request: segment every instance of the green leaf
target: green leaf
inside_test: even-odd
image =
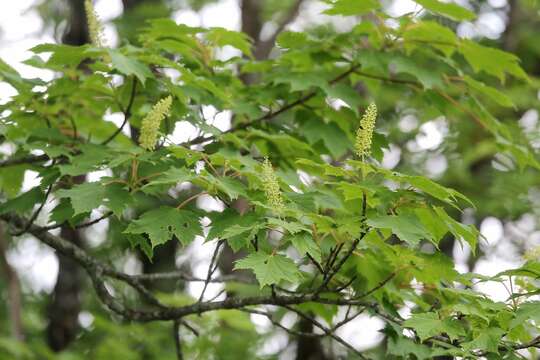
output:
[[[406,31],[403,35],[406,47],[409,52],[419,47],[421,48],[426,44],[442,51],[446,56],[450,56],[456,49],[458,41],[457,37],[453,31],[447,27],[443,26],[436,22],[432,21],[420,21],[420,22],[412,24],[406,28]]]
[[[184,168],[171,167],[167,170],[159,175],[150,179],[148,183],[144,185],[141,189],[146,192],[152,192],[154,187],[163,185],[167,185],[171,186],[179,184],[179,183],[191,181],[196,175],[188,169]]]
[[[463,347],[470,350],[479,349],[485,350],[492,353],[499,353],[499,346],[501,343],[501,338],[505,335],[505,331],[499,328],[495,327],[490,327],[482,330],[481,332],[473,341],[463,344]]]
[[[46,64],[54,69],[60,69],[63,67],[76,67],[86,58],[92,57],[86,52],[88,48],[87,46],[73,46],[61,44],[40,44],[29,50],[37,54],[46,53],[52,53]]]
[[[276,42],[278,46],[284,49],[289,49],[300,48],[308,43],[308,38],[305,32],[282,31],[278,36]]]
[[[279,84],[285,83],[290,85],[291,91],[302,91],[310,89],[313,87],[323,88],[327,87],[327,79],[319,74],[311,73],[278,73],[274,78],[274,83]]]
[[[366,183],[353,184],[345,182],[339,182],[339,190],[343,192],[343,195],[346,201],[358,199],[363,199],[363,193],[366,192],[366,194],[373,194],[377,192],[385,191],[386,189],[383,187]]]
[[[443,208],[439,207],[434,207],[435,212],[445,223],[451,233],[459,240],[463,239],[469,244],[471,248],[473,253],[475,253],[476,249],[477,242],[480,235],[479,231],[472,225],[464,225],[450,217]]]
[[[421,360],[428,359],[432,359],[432,352],[430,348],[424,345],[415,343],[415,342],[408,338],[399,336],[389,337],[388,344],[387,353],[396,356],[398,356],[403,359],[410,359],[409,355],[414,355],[416,359]]]
[[[376,10],[380,7],[379,1],[375,0],[337,0],[330,2],[331,8],[324,11],[323,13],[330,15],[336,15],[351,16],[364,14],[371,11]]]
[[[441,320],[436,313],[421,313],[419,314],[414,314],[402,324],[405,327],[413,328],[422,341],[430,337],[441,334],[447,334],[452,339],[456,339],[460,336],[465,335],[465,330],[461,324],[456,320],[450,318]]]
[[[275,254],[268,254],[261,252],[257,252],[251,254],[244,258],[236,262],[235,269],[246,269],[253,270],[259,283],[261,288],[267,285],[278,284],[282,279],[293,283],[298,281],[301,279],[301,275],[295,263],[290,259],[281,255]]]
[[[426,9],[432,12],[446,17],[457,21],[468,20],[472,20],[476,18],[476,15],[471,11],[451,2],[444,2],[436,0],[413,0],[417,3]]]
[[[196,235],[201,235],[202,231],[198,216],[192,212],[180,209],[181,210],[171,207],[163,206],[158,208],[144,213],[139,219],[132,221],[124,232],[130,234],[148,234],[153,248],[168,241],[174,236],[178,238],[182,244],[186,245],[193,241]]]
[[[464,80],[470,88],[483,95],[487,97],[491,100],[502,106],[507,107],[515,107],[515,106],[511,99],[506,95],[495,88],[487,85],[482,82],[474,80],[474,79],[468,76],[464,76]]]
[[[126,208],[133,203],[133,196],[123,185],[114,183],[116,184],[107,185],[104,195],[104,204],[118,217],[120,217]]]
[[[472,67],[475,72],[482,72],[495,76],[502,82],[504,82],[507,74],[513,75],[513,76],[524,80],[529,81],[529,77],[519,65],[519,58],[512,54],[499,49],[488,47],[469,40],[463,40],[459,49],[467,61]]]
[[[343,100],[350,108],[356,115],[359,115],[359,108],[363,105],[363,101],[361,97],[358,92],[350,86],[342,83],[339,83],[332,86],[325,86],[325,91],[328,96],[339,99]]]
[[[18,194],[22,186],[24,178],[24,174],[27,168],[25,165],[11,166],[8,170],[3,169],[0,172],[0,191],[5,193],[9,198],[14,197]]]
[[[134,248],[139,247],[144,254],[146,255],[149,260],[151,260],[153,256],[153,248],[151,243],[141,234],[125,234],[125,235],[129,242],[132,248]]]
[[[251,50],[251,44],[248,36],[244,33],[240,32],[232,31],[222,28],[213,28],[206,33],[206,38],[210,41],[221,47],[228,45],[232,46],[240,50],[243,54],[247,56],[252,57]]]
[[[0,204],[0,214],[4,214],[10,212],[14,212],[20,215],[23,215],[28,212],[32,210],[35,204],[42,202],[44,198],[44,194],[40,187],[36,187],[23,193],[19,196]]]
[[[246,189],[244,184],[238,180],[230,177],[222,176],[216,177],[209,175],[205,178],[213,185],[228,196],[230,200],[236,200],[240,196],[247,197]]]
[[[321,140],[334,158],[338,158],[345,154],[351,147],[351,142],[343,131],[334,123],[327,124],[322,121],[318,121],[317,119],[311,119],[306,122],[306,126],[302,127],[302,132],[306,137],[310,144],[314,144]]]
[[[432,209],[428,208],[418,208],[413,210],[420,221],[428,231],[432,234],[435,241],[438,244],[441,239],[447,234],[449,230],[446,224]]]
[[[147,78],[152,78],[153,75],[146,65],[131,57],[126,56],[121,53],[117,50],[109,49],[108,52],[111,58],[112,66],[121,73],[127,76],[133,75],[136,76],[143,85],[144,86]]]
[[[56,193],[59,198],[69,198],[71,202],[74,211],[74,215],[90,212],[94,209],[98,208],[103,202],[106,192],[105,186],[98,182],[91,182],[74,186],[70,189],[59,189]]]
[[[56,224],[60,224],[65,222],[69,220],[75,220],[73,208],[69,199],[67,198],[61,198],[58,204],[51,212],[50,220],[55,222]],[[83,216],[85,215],[80,215]]]
[[[277,218],[269,218],[268,220],[268,224],[273,225],[273,227],[280,227],[287,231],[288,233],[293,234],[299,233],[301,231],[309,231],[311,230],[304,225],[300,223],[296,222],[290,222]]]
[[[397,73],[406,73],[416,77],[425,88],[428,89],[435,87],[443,87],[444,84],[440,76],[440,72],[435,70],[434,68],[429,68],[421,65],[416,62],[410,58],[402,56],[396,56],[392,58],[391,64],[395,67]]]
[[[514,316],[514,317],[510,323],[510,328],[513,328],[523,324],[529,321],[535,321],[537,324],[540,320],[540,301],[530,301],[532,302],[527,302],[520,305]]]
[[[18,72],[12,67],[0,58],[0,82],[4,81],[8,83],[16,89],[20,93],[24,93],[29,91],[33,86],[34,81],[27,80],[22,78]]]
[[[435,240],[432,235],[427,231],[417,217],[412,214],[403,214],[398,216],[392,215],[383,215],[367,219],[367,224],[376,228],[387,229],[391,229],[393,234],[395,234],[399,239],[408,243],[414,246],[419,244],[421,240],[425,239],[434,242]]]
[[[216,238],[221,239],[226,239],[228,243],[235,252],[242,248],[247,247],[259,230],[265,227],[265,223],[263,222],[263,218],[252,212],[242,215],[232,209],[226,209],[222,212],[213,212],[207,215],[211,220],[211,227],[206,238],[208,240],[212,240]]]
[[[302,234],[297,234],[289,237],[290,240],[293,246],[297,249],[299,253],[303,255],[308,254],[312,256],[318,263],[321,263],[322,256],[321,254],[321,250],[318,244],[316,243],[311,235],[306,233],[300,233]]]
[[[474,207],[474,204],[464,195],[453,189],[445,187],[423,176],[414,176],[401,174],[397,172],[393,172],[379,168],[378,171],[384,174],[390,179],[403,183],[407,183],[421,191],[452,206],[456,207],[456,203],[458,199],[464,200],[469,204]]]

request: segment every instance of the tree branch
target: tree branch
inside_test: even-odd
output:
[[[0,168],[19,165],[26,164],[31,164],[39,162],[44,162],[49,160],[49,156],[45,154],[37,156],[35,155],[30,155],[23,157],[15,158],[11,158],[1,161],[0,162]]]
[[[132,77],[132,84],[130,96],[128,103],[126,107],[123,111],[124,115],[124,119],[120,127],[112,134],[105,140],[101,143],[101,145],[105,145],[107,144],[114,139],[117,135],[121,133],[123,129],[128,122],[131,116],[131,109],[135,98],[137,81],[135,77]]]
[[[177,360],[182,360],[183,358],[180,335],[180,326],[181,322],[178,320],[174,320],[173,323],[173,338],[174,338],[176,354]]]
[[[224,244],[225,240],[219,240],[216,246],[212,256],[211,261],[209,265],[206,279],[204,282],[204,286],[199,298],[198,302],[202,302],[205,293],[208,285],[215,271],[217,270],[218,266],[216,263],[217,256],[219,252],[219,250],[222,244]]]
[[[269,39],[262,41],[258,42],[257,46],[255,50],[255,57],[258,59],[262,59],[267,58],[271,51],[279,34],[293,21],[295,20],[299,13],[300,8],[304,0],[296,0],[292,6],[288,10],[285,15],[277,24],[276,30],[273,33]]]
[[[222,132],[219,136],[248,128],[257,123],[270,120],[283,113],[293,108],[306,102],[315,96],[318,91],[314,90],[296,100],[291,103],[285,105],[276,111],[269,111],[264,115],[251,121],[237,125],[226,131]],[[182,144],[187,146],[199,144],[214,140],[218,137],[214,135],[208,136],[199,136],[191,140]],[[332,85],[340,81],[356,71],[356,69],[361,65],[351,65],[349,69],[336,77],[328,83]]]

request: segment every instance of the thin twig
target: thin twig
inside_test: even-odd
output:
[[[173,323],[173,336],[175,344],[176,356],[177,360],[182,360],[183,358],[181,343],[180,336],[180,324],[181,324],[179,320],[174,320]]]
[[[102,145],[106,145],[114,139],[117,135],[121,133],[123,129],[128,122],[131,116],[131,109],[134,102],[135,97],[136,93],[136,89],[137,81],[135,77],[133,77],[132,80],[132,84],[130,96],[128,103],[126,107],[123,111],[124,115],[124,119],[120,127],[112,134],[105,140],[100,144]]]
[[[15,232],[10,233],[13,236],[19,236],[27,232],[31,225],[32,226],[47,202],[50,194],[52,190],[54,184],[50,184],[48,187],[43,200],[38,208],[32,215],[29,219],[27,225],[23,228]]]
[[[389,281],[395,277],[396,273],[397,272],[392,272],[388,277],[381,281],[381,282],[371,289],[364,293],[354,297],[355,300],[364,298],[368,296],[385,286]]]
[[[283,113],[293,108],[306,102],[317,95],[318,91],[315,90],[286,105],[275,111],[269,111],[264,115],[251,121],[237,125],[228,130],[221,133],[220,136],[226,134],[245,129],[252,126],[257,123],[270,120]],[[199,136],[182,144],[187,146],[199,144],[214,140],[218,137],[215,135],[208,136]],[[337,83],[351,74],[360,66],[356,64],[357,65],[351,65],[350,68],[333,79],[328,83],[331,85]]]
[[[105,219],[106,219],[112,215],[113,215],[113,211],[109,211],[98,218],[75,226],[74,228],[76,229],[80,229],[84,228],[89,227],[100,222]],[[48,231],[61,227],[67,223],[65,222],[62,223],[54,224],[42,227],[41,228],[42,231]]]
[[[200,295],[198,302],[202,302],[205,293],[212,276],[217,269],[218,266],[216,262],[217,256],[219,252],[220,247],[224,244],[225,240],[219,240],[214,250],[208,269],[206,280],[205,280],[203,289]]]

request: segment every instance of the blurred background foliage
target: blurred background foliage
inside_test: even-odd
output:
[[[460,270],[483,271],[482,263],[501,270],[499,264],[520,264],[525,254],[540,245],[540,166],[526,166],[518,173],[523,161],[501,153],[492,134],[483,130],[458,107],[440,103],[451,116],[435,119],[428,109],[417,110],[400,99],[402,91],[375,81],[370,87],[385,86],[384,96],[377,99],[382,121],[377,126],[388,135],[389,150],[385,150],[383,165],[401,172],[426,174],[444,185],[460,191],[480,206],[452,216],[466,223],[474,223],[493,241],[485,242],[474,256],[449,237],[440,246],[448,255],[453,256]],[[22,306],[26,345],[11,341],[12,331],[8,307],[0,306],[0,358],[39,358],[62,359],[169,359],[175,356],[168,324],[121,324],[104,311],[88,288],[71,289],[70,295],[77,298],[76,320],[79,326],[70,335],[65,337],[54,351],[44,332],[55,333],[51,327],[51,290],[35,292],[22,275]],[[540,147],[540,40],[540,8],[537,0],[506,0],[472,1],[461,0],[479,15],[473,22],[453,22],[436,17],[432,19],[454,28],[458,34],[516,54],[531,79],[531,85],[508,78],[504,92],[515,107],[501,107],[496,101],[486,102],[489,111],[517,137],[522,137],[536,152]],[[257,358],[263,349],[270,359],[285,356],[301,359],[300,348],[296,354],[287,344],[290,340],[277,337],[251,322],[248,314],[239,312],[218,312],[205,317],[199,331],[208,336],[200,336],[185,349],[188,358],[241,359]],[[270,57],[276,36],[285,28],[310,29],[324,36],[330,28],[349,29],[358,19],[337,22],[318,15],[325,5],[313,0],[241,0],[228,2],[240,12],[239,28],[254,40],[254,54],[259,59]],[[177,16],[183,12],[200,14],[215,2],[211,0],[122,0],[123,11],[106,23],[109,32],[116,33],[117,45],[124,42],[139,44],[138,32],[148,19]],[[43,32],[51,33],[57,42],[78,45],[88,42],[83,0],[41,0],[28,11],[37,11],[43,21]],[[7,303],[10,275],[5,257],[15,250],[6,242],[3,252],[4,269],[0,289],[3,304]],[[171,249],[165,249],[148,267],[169,269],[175,265],[166,254]],[[434,92],[426,91],[418,101],[436,104],[439,100]],[[391,12],[401,0],[382,1],[386,10]],[[383,345],[373,344],[375,353],[385,358]],[[457,85],[447,91],[449,95],[461,93]],[[3,173],[1,177],[18,176],[22,174]],[[110,251],[105,245],[96,251]],[[108,1],[100,1],[104,10]],[[420,64],[428,68],[435,64]],[[186,261],[184,267],[194,266]],[[70,269],[61,267],[60,272]],[[185,336],[194,336],[186,331]]]

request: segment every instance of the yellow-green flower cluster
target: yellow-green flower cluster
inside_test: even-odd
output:
[[[167,96],[156,103],[150,111],[142,121],[140,135],[139,140],[140,146],[147,150],[154,150],[158,135],[160,125],[162,120],[169,114],[170,108],[172,104],[172,96]]]
[[[262,169],[261,178],[263,185],[264,190],[269,204],[273,209],[277,213],[281,213],[284,209],[284,205],[282,197],[278,180],[272,166],[271,162],[266,157],[262,165]]]
[[[356,136],[355,148],[355,152],[358,157],[362,158],[371,154],[371,149],[373,132],[375,127],[375,123],[377,116],[377,108],[375,103],[371,103],[366,110],[362,117],[360,122],[360,126],[357,131]]]
[[[85,3],[84,3],[90,40],[93,45],[97,47],[105,47],[105,44],[103,32],[103,25],[100,20],[94,8],[92,0],[85,0]]]
[[[537,246],[525,252],[524,256],[525,260],[531,261],[535,261],[539,259],[540,259],[540,246]]]

